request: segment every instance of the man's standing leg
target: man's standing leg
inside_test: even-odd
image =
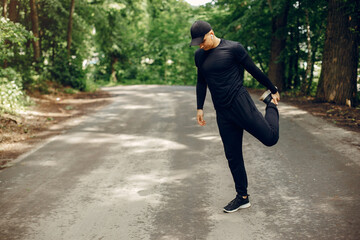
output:
[[[232,212],[236,211],[241,208],[245,208],[250,207],[247,191],[248,184],[246,171],[243,158],[242,149],[243,129],[227,119],[226,113],[217,111],[217,121],[221,138],[224,146],[225,153],[234,181],[237,194],[236,198],[227,205],[224,209],[225,212]]]

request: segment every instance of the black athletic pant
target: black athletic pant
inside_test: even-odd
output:
[[[246,172],[243,158],[242,147],[243,131],[245,130],[255,137],[267,146],[272,146],[276,144],[279,138],[279,115],[278,110],[275,104],[269,103],[266,109],[265,117],[259,112],[249,94],[245,88],[242,88],[237,96],[233,101],[230,107],[222,109],[216,108],[218,128],[223,142],[225,153],[235,184],[235,188],[238,194],[239,195],[243,196],[247,195],[247,187],[248,185]]]

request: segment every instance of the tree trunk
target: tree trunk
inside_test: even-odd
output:
[[[294,67],[293,69],[294,63],[294,56],[292,55],[290,55],[288,62],[288,75],[286,85],[286,89],[291,89],[293,86],[293,81],[292,81],[294,77]]]
[[[307,95],[310,95],[311,91],[311,87],[313,82],[314,72],[314,66],[316,58],[316,55],[317,47],[316,45],[312,52],[312,61],[311,70],[308,86],[308,91]]]
[[[27,3],[25,4],[24,2],[20,1],[19,4],[20,12],[23,11],[24,13],[24,23],[26,23],[22,25],[24,25],[26,29],[30,29],[31,27],[31,16],[29,14],[29,6],[28,8]],[[32,40],[28,39],[25,44],[25,55],[27,56],[31,55],[31,50]]]
[[[70,52],[72,37],[72,29],[73,19],[73,15],[75,7],[75,0],[71,0],[70,12],[69,17],[68,25],[67,38],[67,48],[68,56],[70,56]]]
[[[272,31],[271,46],[271,50],[268,75],[269,79],[278,87],[279,91],[283,90],[285,85],[284,82],[285,64],[283,59],[281,59],[281,52],[285,49],[286,43],[286,35],[284,30],[286,27],[287,21],[287,17],[290,5],[289,1],[285,1],[282,12],[280,14],[273,16],[272,23]]]
[[[9,6],[9,17],[10,21],[16,22],[17,20],[18,15],[17,6],[17,0],[11,0]],[[7,46],[10,48],[12,48],[12,44],[10,40],[6,39],[5,42],[5,46]],[[7,2],[8,1],[4,0],[4,10],[5,8],[4,16],[7,15],[7,11],[6,10],[7,6]],[[3,68],[7,68],[8,66],[8,61],[6,58],[3,63]],[[14,50],[14,55],[17,55],[17,51]]]
[[[313,63],[312,62],[312,50],[310,32],[310,26],[308,14],[308,10],[305,10],[305,16],[307,28],[307,51],[308,49],[307,56],[307,63],[305,75],[301,86],[301,91],[304,96],[308,95],[310,91],[310,89],[309,89],[311,84],[310,81]]]
[[[18,14],[19,12],[17,10],[18,1],[16,0],[11,0],[9,6],[9,19],[14,22],[17,22],[18,20]]]
[[[4,18],[7,18],[7,0],[3,0],[3,13],[2,14]]]
[[[110,81],[116,83],[117,81],[115,66],[115,65],[118,61],[119,59],[116,57],[112,57],[111,68],[111,74]]]
[[[40,57],[40,53],[39,34],[39,27],[37,9],[36,4],[36,0],[30,0],[30,7],[32,26],[32,30],[33,34],[36,39],[33,40],[34,55],[34,59],[37,63],[38,62]]]
[[[339,104],[344,104],[350,101],[354,103],[356,96],[356,80],[358,60],[358,43],[356,33],[351,31],[351,27],[355,28],[358,32],[358,20],[357,16],[351,17],[348,13],[351,8],[348,4],[350,3],[339,0],[329,0],[327,21],[326,38],[324,48],[322,66],[317,92],[317,99],[321,101],[333,102]],[[359,7],[359,1],[357,0],[357,4]]]
[[[294,65],[295,76],[294,79],[294,88],[297,89],[299,88],[300,84],[299,64],[300,48],[300,37],[299,28],[300,24],[299,21],[299,17],[297,17],[297,21],[295,32],[296,50]]]
[[[7,18],[7,0],[3,0],[3,5],[2,3],[3,9],[3,10],[2,14],[4,18]],[[3,62],[3,68],[7,68],[8,66],[8,62],[6,58]],[[5,45],[9,44],[8,43],[8,40],[5,40]]]
[[[292,89],[294,86],[294,82],[293,82],[295,75],[295,68],[296,52],[295,52],[289,56],[287,67],[288,69],[288,75],[285,88],[288,89]],[[294,37],[295,33],[293,32],[297,31],[297,28],[293,27],[291,27],[290,30],[290,42],[293,43],[294,41]]]

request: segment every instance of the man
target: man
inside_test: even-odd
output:
[[[234,212],[240,209],[250,207],[249,196],[247,190],[248,182],[242,152],[242,147],[243,131],[245,130],[251,134],[267,146],[272,146],[277,143],[279,136],[279,116],[277,105],[280,100],[280,95],[276,88],[267,77],[254,63],[244,48],[240,43],[223,39],[217,38],[209,23],[202,21],[196,21],[191,28],[191,35],[192,37],[191,46],[199,45],[200,47],[195,54],[195,61],[198,76],[196,89],[197,101],[197,121],[199,125],[203,126],[207,125],[204,119],[203,107],[208,86],[211,94],[217,117],[217,122],[220,134],[224,147],[225,153],[235,184],[237,195],[228,205],[224,207],[224,212]],[[243,85],[243,77],[239,67],[244,67],[254,78],[269,89],[259,98],[266,103],[266,112],[265,117],[259,112],[246,89]]]

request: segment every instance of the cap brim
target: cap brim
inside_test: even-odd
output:
[[[194,46],[199,45],[202,43],[204,38],[203,37],[200,37],[192,39],[191,44],[190,42],[190,46]]]

